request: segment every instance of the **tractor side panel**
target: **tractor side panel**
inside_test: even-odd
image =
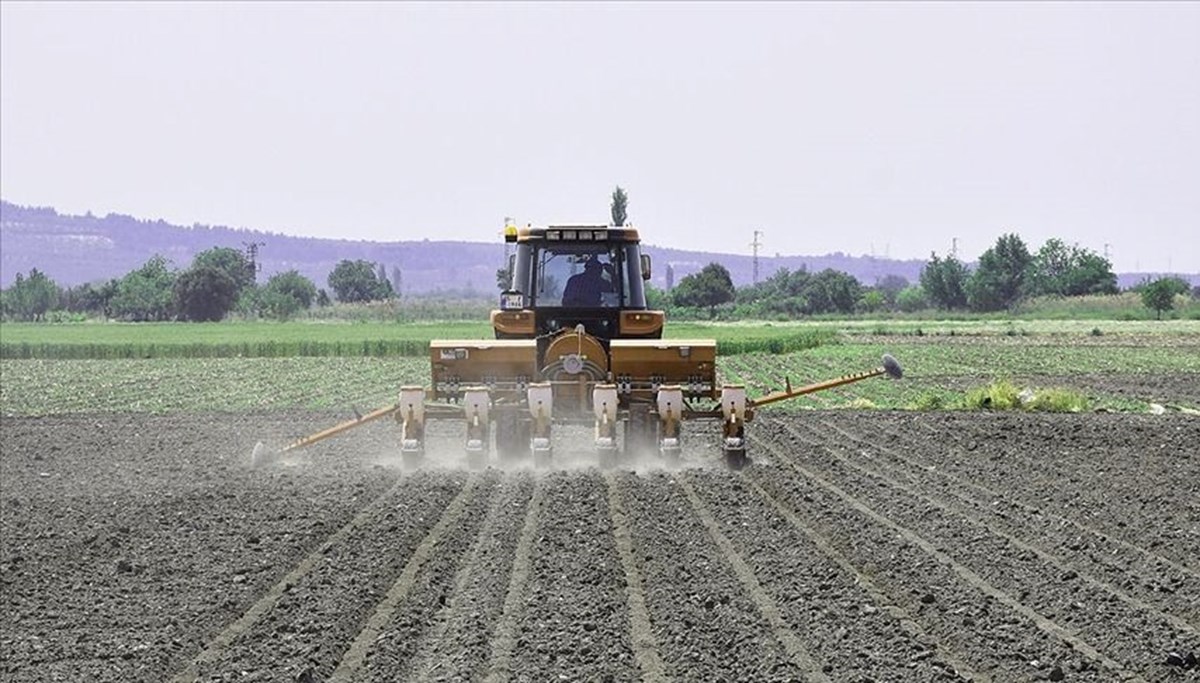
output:
[[[525,386],[536,379],[536,342],[532,340],[434,340],[430,344],[432,386],[434,400],[458,400],[464,388],[470,386],[487,386],[495,399],[504,396],[520,397]]]
[[[680,385],[686,397],[715,399],[719,390],[716,384],[716,340],[663,340],[639,339],[635,340],[612,340],[611,345],[611,371],[618,388],[635,396],[652,399],[659,385]]]

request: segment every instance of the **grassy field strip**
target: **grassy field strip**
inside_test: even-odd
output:
[[[0,357],[11,359],[73,359],[275,357],[425,357],[427,341],[438,338],[487,339],[494,337],[487,322],[392,323],[308,322],[281,323],[247,322],[192,324],[166,323],[101,323],[41,324],[7,323],[0,325]],[[948,346],[1007,346],[1025,348],[1032,345],[1093,347],[1175,345],[1200,338],[1200,321],[1100,321],[865,321],[704,323],[675,321],[666,327],[666,338],[714,338],[722,355],[759,352],[783,353],[839,344],[858,344],[884,340],[891,345],[927,344],[931,337]]]
[[[1097,329],[1102,337],[1108,335],[1200,335],[1200,320],[1049,320],[1004,319],[1000,320],[869,319],[807,319],[792,321],[763,321],[759,320],[731,322],[668,321],[668,337],[709,336],[723,337],[731,331],[740,330],[747,334],[761,335],[818,328],[856,335],[875,334],[910,336],[936,336],[992,337],[1044,335],[1055,336],[1092,336]]]
[[[143,323],[90,322],[67,324],[3,323],[0,327],[0,343],[109,344],[228,344],[274,342],[351,342],[365,340],[428,340],[439,336],[473,338],[491,336],[490,324],[484,320],[477,322],[400,323],[366,322],[293,322]]]

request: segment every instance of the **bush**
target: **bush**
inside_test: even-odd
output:
[[[1088,401],[1086,397],[1074,391],[1058,388],[1037,390],[1031,399],[1024,404],[1025,408],[1029,410],[1051,412],[1081,412],[1088,409]]]
[[[896,303],[898,309],[903,312],[914,312],[928,308],[929,305],[923,289],[919,286],[914,285],[905,288],[897,294]]]
[[[910,405],[910,409],[922,411],[927,411],[940,410],[946,407],[944,397],[940,394],[932,391],[928,391],[923,393]]]
[[[1077,392],[1060,388],[1019,390],[1010,380],[997,380],[986,386],[968,391],[964,402],[968,408],[987,410],[1019,410],[1053,412],[1080,412],[1088,409],[1088,399]]]
[[[968,408],[988,410],[1009,410],[1021,408],[1020,392],[1012,382],[1007,380],[997,380],[986,386],[969,391],[965,398],[965,403]]]

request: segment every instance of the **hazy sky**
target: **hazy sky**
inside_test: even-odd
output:
[[[1018,232],[1033,250],[1055,235],[1102,253],[1107,243],[1116,270],[1200,271],[1200,3],[661,4],[139,3],[117,5],[0,3],[0,195],[18,204],[49,205],[69,213],[112,211],[180,223],[222,224],[304,235],[370,239],[495,239],[506,215],[524,222],[608,221],[609,194],[617,183],[630,193],[630,217],[650,243],[748,254],[753,229],[761,229],[767,254],[869,253],[914,258],[947,252],[957,237],[960,257],[973,260],[1003,232]]]

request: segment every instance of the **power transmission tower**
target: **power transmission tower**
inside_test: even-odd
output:
[[[751,244],[753,256],[753,284],[757,284],[759,277],[759,247],[764,245],[758,239],[764,233],[759,230],[753,230],[753,236],[754,238]]]
[[[258,272],[261,270],[261,266],[258,262],[257,258],[258,254],[258,247],[265,246],[265,242],[248,242],[242,241],[245,248],[245,253],[252,278],[256,281]]]

